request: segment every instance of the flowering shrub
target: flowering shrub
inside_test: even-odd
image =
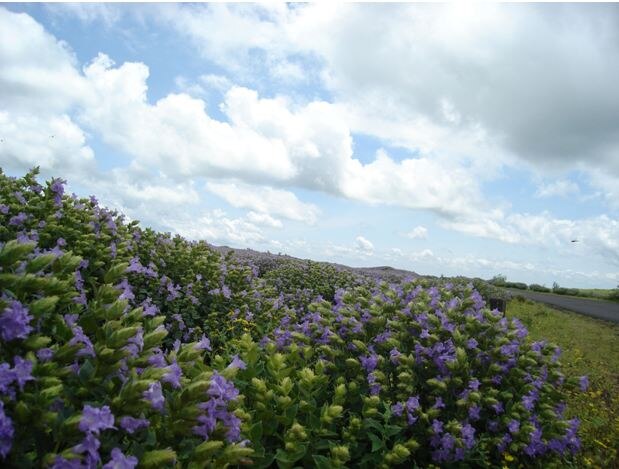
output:
[[[0,464],[10,467],[168,467],[220,467],[250,463],[257,467],[380,467],[463,463],[488,467],[511,461],[543,466],[568,459],[579,447],[577,420],[563,418],[565,392],[588,384],[566,380],[561,373],[557,349],[548,343],[529,341],[523,325],[486,308],[482,296],[468,284],[417,279],[397,284],[381,283],[321,264],[285,262],[259,277],[256,268],[215,252],[205,242],[192,242],[124,222],[122,216],[100,207],[95,198],[81,199],[64,193],[64,182],[56,178],[41,187],[34,171],[19,180],[0,174]]]

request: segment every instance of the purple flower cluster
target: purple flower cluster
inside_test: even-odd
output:
[[[161,383],[158,380],[150,385],[148,389],[143,392],[143,396],[146,400],[150,402],[151,406],[156,410],[163,412],[165,404],[165,399],[163,395]]]
[[[111,452],[111,460],[107,464],[103,465],[103,469],[133,469],[137,466],[138,462],[137,458],[133,456],[125,456],[119,448],[114,448]]]
[[[194,434],[203,437],[206,441],[215,430],[218,422],[222,423],[226,430],[226,439],[230,442],[235,442],[240,440],[240,430],[241,420],[233,413],[228,410],[228,403],[238,397],[239,392],[232,383],[216,372],[212,375],[210,386],[207,393],[210,397],[209,401],[200,404],[198,407],[206,413],[199,416],[197,420],[199,424],[193,427]]]
[[[27,382],[34,380],[32,374],[33,365],[31,361],[17,355],[13,357],[14,365],[12,369],[8,363],[0,363],[0,395],[5,394],[13,399],[15,396],[15,390],[11,385],[16,382],[21,392]]]
[[[82,417],[78,426],[80,430],[86,433],[92,433],[98,435],[101,430],[111,429],[115,429],[114,425],[114,417],[108,405],[100,408],[89,406],[91,405],[85,405],[82,412]]]
[[[124,416],[120,418],[119,424],[121,428],[124,429],[127,433],[132,434],[139,430],[143,428],[147,428],[150,424],[150,420],[143,418],[136,418],[129,416]]]
[[[6,415],[4,411],[4,403],[0,399],[0,457],[5,459],[11,449],[14,435],[14,427],[11,418]]]
[[[54,196],[54,204],[58,207],[62,205],[62,197],[64,193],[65,188],[64,187],[65,181],[59,178],[55,178],[51,180],[50,189]]]
[[[23,339],[27,337],[32,330],[32,328],[29,324],[32,318],[29,313],[28,308],[23,305],[17,300],[13,300],[4,310],[0,318],[0,338],[5,341],[10,341],[18,338]]]

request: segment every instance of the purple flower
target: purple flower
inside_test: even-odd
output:
[[[399,358],[402,354],[398,350],[398,349],[394,347],[390,352],[390,360],[393,364],[397,365],[399,362]]]
[[[76,324],[78,317],[78,315],[76,314],[66,314],[63,316],[66,324],[70,327],[74,326]]]
[[[382,333],[377,335],[374,339],[374,342],[379,343],[383,343],[387,341],[391,336],[392,335],[390,331],[386,331]]]
[[[475,428],[471,426],[471,425],[467,423],[467,424],[463,426],[461,432],[462,438],[467,449],[473,448],[474,442]]]
[[[161,349],[157,348],[155,348],[154,350],[153,348],[153,353],[148,359],[148,363],[158,368],[162,368],[167,366],[167,363]]]
[[[440,421],[436,419],[434,419],[432,425],[432,430],[434,434],[440,434],[442,431],[443,433],[443,423]]]
[[[498,403],[494,404],[491,406],[497,414],[500,414],[504,412],[503,402],[496,402]]]
[[[247,369],[246,368],[246,363],[242,360],[240,359],[238,355],[234,355],[232,361],[228,366],[227,368],[237,368],[243,370]]]
[[[481,410],[479,406],[475,404],[469,408],[468,414],[470,419],[475,421],[480,419],[480,410]]]
[[[114,417],[109,406],[104,406],[100,408],[93,407],[89,405],[85,405],[82,412],[82,417],[79,424],[79,429],[84,432],[89,433],[99,434],[100,430],[111,429],[115,429],[114,425]]]
[[[428,329],[422,329],[420,336],[420,338],[429,338],[430,336]]]
[[[136,418],[129,416],[123,416],[120,420],[120,427],[126,431],[127,433],[132,434],[138,430],[144,428],[148,427],[150,425],[150,421],[148,419],[140,418]]]
[[[391,406],[391,409],[394,416],[401,417],[402,415],[404,410],[404,406],[399,402]]]
[[[60,206],[62,202],[62,197],[64,193],[64,187],[65,181],[59,178],[55,178],[51,180],[50,189],[54,195],[54,202],[56,206]]]
[[[0,213],[7,215],[9,211],[9,207],[8,206],[4,204],[0,204]]]
[[[19,212],[18,215],[14,216],[9,219],[9,225],[16,226],[20,226],[27,220],[28,216],[27,214],[23,212]]]
[[[163,376],[162,381],[165,382],[170,383],[173,387],[177,389],[181,387],[180,379],[182,376],[182,370],[175,360],[168,368],[169,371]]]
[[[161,382],[157,381],[152,383],[147,390],[143,392],[143,397],[150,402],[151,406],[155,409],[159,411],[163,411],[164,407],[165,401],[162,391]]]
[[[86,467],[96,467],[98,462],[100,461],[100,457],[98,451],[100,444],[100,440],[91,433],[87,433],[83,441],[79,444],[73,447],[73,451],[79,454],[81,453],[85,453],[86,463]]]
[[[469,381],[469,386],[467,387],[473,391],[478,391],[480,383],[478,379],[474,378]]]
[[[203,334],[202,337],[199,342],[195,345],[195,349],[198,350],[203,350],[212,351],[210,340],[205,336],[207,335]]]
[[[443,397],[437,397],[434,405],[433,408],[442,409],[440,408],[445,408],[445,405],[442,398]]]
[[[10,417],[7,416],[4,411],[4,403],[0,399],[0,456],[5,459],[12,447],[12,443],[14,434],[14,430],[13,423]]]
[[[13,300],[4,310],[3,314],[0,317],[0,336],[3,340],[8,341],[18,338],[25,339],[31,331],[33,329],[29,324],[32,318],[28,313],[28,308],[22,305],[19,301]]]
[[[119,297],[119,299],[121,299],[132,300],[136,298],[129,283],[127,278],[125,278],[115,287],[118,289],[123,291]]]
[[[124,348],[129,352],[132,357],[137,357],[138,353],[143,349],[144,344],[143,335],[143,330],[141,326],[134,336],[128,339],[128,345]]]
[[[221,399],[226,402],[234,399],[238,396],[239,392],[232,383],[216,372],[215,371],[211,380],[210,386],[207,392],[209,396]]]
[[[157,306],[152,304],[152,301],[150,297],[147,297],[142,303],[141,305],[143,309],[143,316],[147,317],[148,316],[155,316],[159,311],[158,307]]]
[[[83,469],[82,463],[80,459],[66,459],[60,456],[56,456],[52,465],[50,469]]]
[[[119,448],[114,448],[111,452],[111,459],[108,463],[103,466],[103,469],[134,469],[138,463],[138,459],[133,456],[125,456]]]
[[[581,376],[579,379],[579,386],[581,391],[584,392],[588,390],[589,384],[588,376],[584,375],[586,376]]]
[[[10,386],[15,379],[15,374],[8,363],[0,363],[0,395],[8,393],[10,389]]]
[[[534,391],[530,391],[527,395],[523,396],[522,401],[522,403],[526,410],[531,411],[532,411],[538,398],[538,393],[535,389]]]
[[[15,382],[16,380],[18,384],[21,391],[22,390],[26,382],[34,380],[31,374],[33,366],[32,362],[19,356],[14,356],[14,366],[13,371]]]
[[[202,425],[197,425],[192,428],[194,434],[202,437],[206,440],[209,436],[214,430],[216,426],[217,420],[215,416],[210,412],[206,415],[200,415],[197,420]]]
[[[94,347],[88,336],[85,335],[81,326],[75,325],[72,328],[72,330],[74,335],[72,339],[70,340],[69,345],[84,345],[77,353],[77,357],[86,356],[90,356],[94,357],[95,355]]]
[[[369,373],[375,370],[378,364],[378,355],[374,354],[369,355],[365,357],[360,357],[360,360],[363,368]]]
[[[518,432],[520,427],[520,422],[516,420],[511,420],[508,424],[508,429],[510,433],[514,434]]]
[[[476,339],[472,338],[467,341],[467,348],[472,349],[476,348],[478,346],[478,342]]]

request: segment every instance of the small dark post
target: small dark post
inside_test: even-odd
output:
[[[506,301],[505,299],[497,298],[490,298],[489,301],[489,306],[491,310],[497,309],[499,311],[504,314],[505,314],[506,308]]]

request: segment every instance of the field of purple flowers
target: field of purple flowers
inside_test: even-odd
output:
[[[564,417],[566,394],[587,387],[587,378],[566,379],[560,369],[558,348],[544,341],[531,341],[523,324],[486,308],[484,298],[470,283],[415,278],[389,283],[322,264],[285,261],[260,268],[250,260],[221,255],[204,242],[195,242],[145,229],[100,206],[95,198],[82,199],[64,193],[64,182],[58,178],[40,185],[34,170],[22,178],[0,177],[0,463],[3,467],[106,468],[157,467],[343,467],[566,467],[579,450],[578,419]]]

